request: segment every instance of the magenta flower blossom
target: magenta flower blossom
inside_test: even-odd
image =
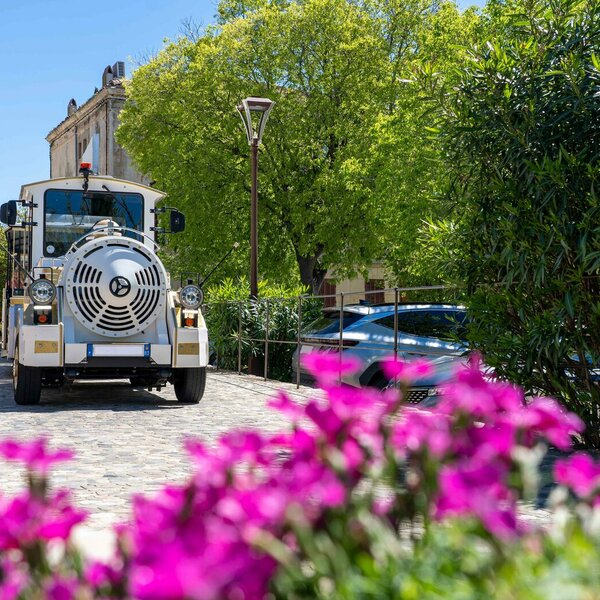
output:
[[[28,575],[25,569],[25,565],[16,563],[6,556],[0,559],[0,600],[17,600],[25,589],[28,582]]]
[[[442,469],[439,480],[440,486],[439,496],[435,505],[435,516],[439,519],[451,516],[470,515],[478,517],[490,532],[497,537],[506,541],[516,537],[518,529],[515,497],[504,482],[509,469],[499,464],[477,463],[466,461],[459,465]]]
[[[299,404],[295,402],[284,392],[280,391],[276,397],[268,401],[267,405],[271,408],[277,410],[285,416],[289,418],[292,423],[296,423],[301,420],[304,415],[304,410]]]
[[[20,462],[31,471],[39,475],[46,475],[49,469],[56,463],[73,460],[74,454],[71,450],[61,449],[52,451],[48,447],[48,442],[46,438],[41,438],[28,442],[22,442],[10,439],[6,439],[0,442],[0,453],[5,459]]]
[[[113,587],[122,583],[122,579],[123,575],[122,570],[123,565],[118,561],[116,565],[110,564],[106,564],[98,561],[94,561],[87,565],[85,571],[85,579],[93,588],[97,589],[109,587]]]
[[[422,358],[415,359],[410,361],[405,361],[392,358],[384,360],[382,364],[384,373],[390,380],[396,378],[406,383],[414,383],[428,376],[434,372],[434,366],[429,360]]]
[[[77,579],[73,577],[69,578],[66,578],[56,575],[46,585],[46,596],[47,600],[75,600],[79,587]]]
[[[304,537],[341,523],[350,546],[368,549],[373,541],[358,516],[371,509],[370,518],[379,520],[374,531],[386,526],[394,536],[399,520],[431,515],[436,519],[473,519],[488,541],[510,542],[524,531],[516,509],[522,487],[516,451],[542,442],[568,448],[572,434],[582,430],[582,422],[551,400],[542,398],[527,404],[520,388],[488,378],[481,370],[478,356],[445,387],[441,403],[430,411],[400,404],[396,390],[379,391],[335,385],[339,376],[351,373],[358,363],[337,354],[312,353],[303,359],[320,383],[323,393],[305,403],[296,402],[282,393],[268,404],[289,419],[289,427],[274,435],[245,428],[221,435],[212,447],[191,439],[184,442],[195,471],[185,484],[165,485],[154,497],[134,496],[131,521],[117,529],[117,550],[112,561],[84,566],[83,576],[74,576],[69,564],[52,575],[29,574],[24,559],[47,547],[48,540],[68,540],[73,527],[85,518],[85,514],[73,507],[67,491],[48,492],[45,480],[30,478],[31,490],[12,498],[0,497],[0,553],[7,564],[0,562],[0,600],[32,596],[54,600],[69,600],[81,597],[180,600],[262,599],[268,596],[279,565],[267,549],[277,539],[278,556],[290,556],[299,564],[312,560]],[[600,488],[600,464],[586,455],[578,454],[555,465],[556,479],[594,505]],[[45,476],[53,465],[72,456],[67,450],[49,451],[46,440],[25,443],[9,440],[0,443],[0,455],[21,462],[34,474]],[[430,363],[421,359],[411,362],[387,361],[387,375],[409,383],[432,372]]]
[[[340,376],[349,375],[355,372],[360,368],[361,364],[360,360],[353,356],[348,357],[342,353],[341,358],[339,353],[310,352],[312,353],[303,354],[301,358],[303,366],[316,378],[320,385],[328,385],[336,382]]]
[[[453,442],[449,420],[446,415],[426,410],[422,410],[412,407],[406,407],[399,421],[394,425],[391,440],[391,444],[401,455],[406,456],[407,454],[420,452],[425,450],[437,457],[443,457],[451,450]]]
[[[566,459],[557,460],[554,466],[554,474],[557,482],[569,487],[579,498],[589,498],[594,493],[600,492],[600,462],[596,462],[591,456],[582,452],[579,452]]]
[[[61,489],[53,495],[46,499],[41,499],[27,492],[12,499],[0,499],[0,550],[26,547],[38,540],[48,541],[55,539],[67,540],[74,526],[84,521],[87,515],[85,511],[74,508],[70,502],[70,492]]]

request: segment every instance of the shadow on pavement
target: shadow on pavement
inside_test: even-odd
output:
[[[32,406],[19,406],[14,404],[10,363],[4,360],[0,364],[0,413],[50,413],[60,411],[80,411],[93,410],[132,411],[174,409],[184,408],[191,405],[180,404],[176,401],[167,399],[156,392],[149,392],[143,388],[133,387],[126,381],[96,382],[98,381],[80,382],[58,388],[42,388],[41,404]]]

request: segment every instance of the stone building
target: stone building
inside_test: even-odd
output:
[[[123,107],[126,99],[123,83],[125,76],[125,62],[116,62],[112,67],[108,66],[104,69],[101,89],[96,88],[94,95],[79,107],[74,98],[68,102],[66,118],[51,131],[46,138],[50,145],[50,178],[78,176],[81,157],[86,153],[86,158],[91,162],[94,173],[141,183],[148,185],[150,180],[138,172],[132,165],[131,159],[126,152],[115,140],[115,132],[119,124],[119,114]]]

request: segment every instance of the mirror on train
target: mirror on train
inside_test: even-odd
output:
[[[17,217],[17,201],[12,200],[6,203],[5,203],[0,206],[0,221],[5,224],[11,226],[15,225]]]
[[[177,210],[170,210],[170,233],[178,233],[184,231],[185,227],[185,215],[181,212]]]

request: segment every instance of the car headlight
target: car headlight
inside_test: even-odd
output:
[[[203,291],[199,286],[195,285],[187,285],[181,289],[179,293],[179,298],[181,303],[183,307],[190,309],[195,309],[199,307],[202,303],[203,299]]]
[[[44,279],[40,279],[35,281],[30,285],[28,293],[35,304],[39,304],[48,305],[52,303],[56,295],[56,287],[50,280]]]

